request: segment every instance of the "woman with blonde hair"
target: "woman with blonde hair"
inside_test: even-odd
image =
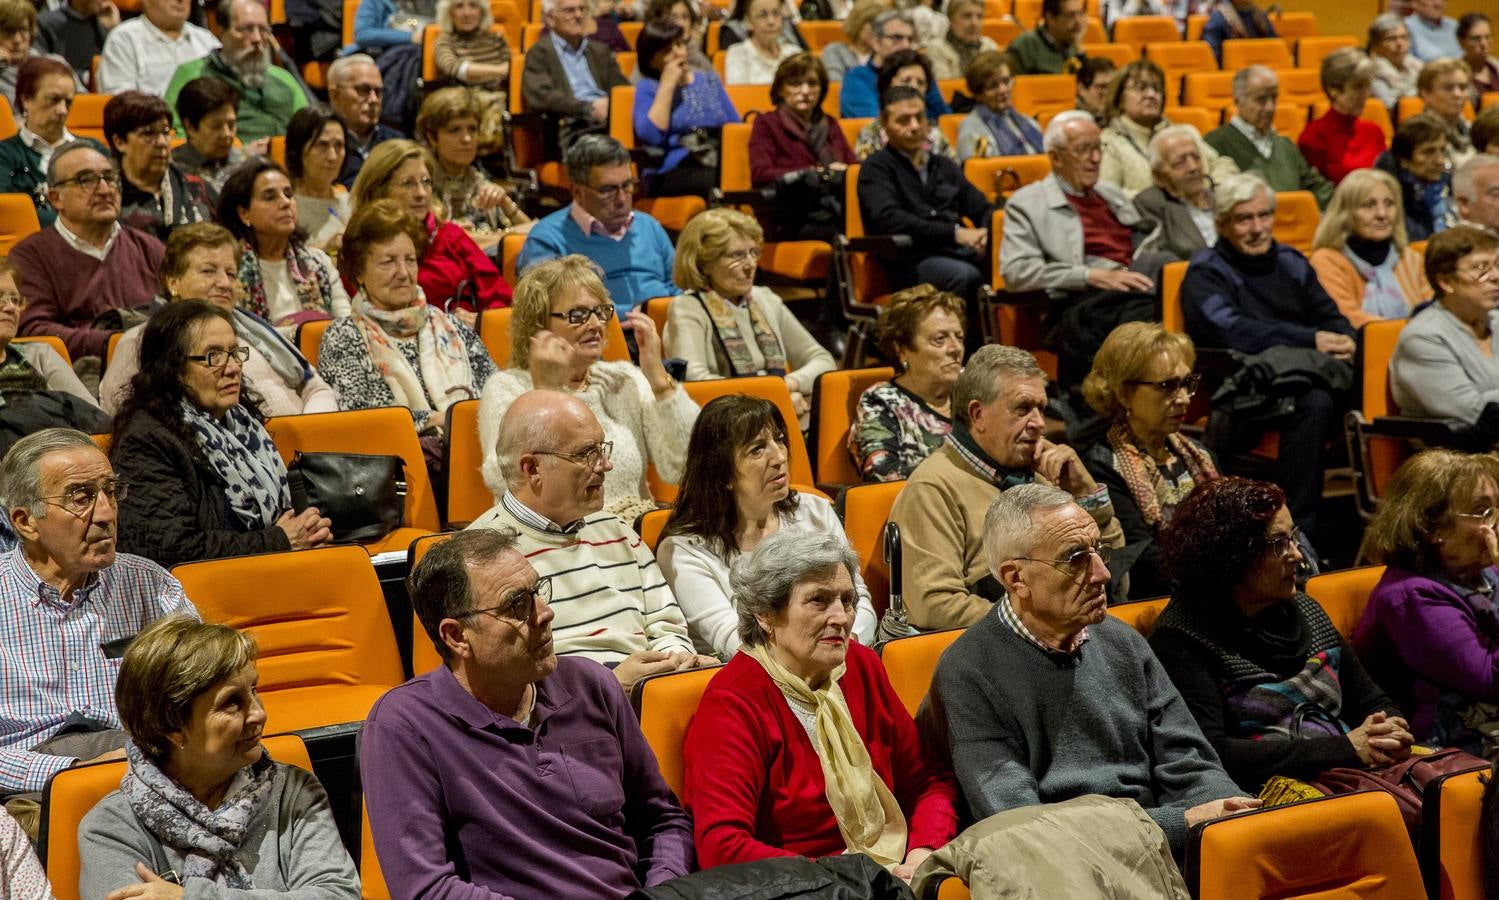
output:
[[[1465,106],[1469,101],[1473,77],[1468,64],[1461,59],[1444,58],[1428,62],[1422,69],[1417,80],[1417,90],[1425,105],[1424,112],[1436,118],[1446,128],[1448,143],[1448,157],[1454,169],[1475,153],[1470,133],[1472,123],[1464,116]]]
[[[822,49],[821,57],[830,81],[842,81],[846,72],[866,63],[874,51],[875,36],[873,26],[874,19],[892,6],[889,0],[860,0],[852,8],[843,22],[842,30],[846,40],[833,42]]]
[[[1483,740],[1474,726],[1499,720],[1499,637],[1499,611],[1495,600],[1499,582],[1499,549],[1494,528],[1499,521],[1499,460],[1491,454],[1468,454],[1438,448],[1418,453],[1399,468],[1364,536],[1361,554],[1368,562],[1387,566],[1354,632],[1353,645],[1371,667],[1371,673],[1408,714],[1416,741],[1477,751]]]
[[[1146,59],[1137,59],[1124,66],[1111,85],[1107,106],[1108,123],[1101,132],[1102,155],[1099,179],[1119,187],[1129,199],[1154,184],[1147,150],[1151,139],[1157,132],[1173,124],[1165,114],[1168,97],[1168,86],[1163,70],[1155,63]],[[1240,172],[1237,164],[1208,145],[1200,135],[1196,138],[1203,169],[1216,183]]]
[[[1395,178],[1385,171],[1369,168],[1351,172],[1338,187],[1317,228],[1309,261],[1322,285],[1354,328],[1376,319],[1408,317],[1412,309],[1432,296],[1424,271],[1422,254],[1410,247],[1406,231],[1401,189]]]
[[[533,389],[551,389],[573,394],[590,408],[603,427],[605,440],[613,443],[612,468],[604,482],[605,508],[628,522],[656,506],[648,488],[647,468],[652,465],[664,481],[677,484],[685,467],[687,443],[699,408],[664,369],[660,338],[651,319],[638,309],[631,311],[621,324],[634,331],[640,362],[602,360],[608,324],[616,312],[598,265],[582,255],[571,255],[530,266],[517,284],[511,322],[511,352],[509,366],[492,377],[482,393],[479,417],[479,437],[485,449],[482,472],[497,500],[505,490],[496,449],[501,419],[517,397]]]
[[[1198,485],[1218,477],[1217,463],[1208,449],[1181,431],[1190,402],[1200,384],[1200,376],[1194,373],[1195,349],[1188,336],[1167,331],[1157,322],[1131,322],[1117,327],[1102,344],[1081,387],[1087,403],[1110,423],[1106,436],[1082,453],[1083,464],[1099,484],[1108,486],[1116,517],[1124,531],[1126,545],[1111,564],[1129,569],[1131,599],[1155,597],[1170,592],[1159,539],[1179,503]]]

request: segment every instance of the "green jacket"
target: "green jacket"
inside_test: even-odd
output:
[[[176,70],[168,86],[164,99],[173,110],[173,123],[179,134],[186,135],[175,108],[177,97],[183,86],[197,77],[214,77],[229,83],[239,94],[237,134],[241,142],[247,143],[271,136],[284,134],[289,120],[294,113],[307,105],[307,98],[294,77],[282,67],[273,65],[267,70],[265,83],[258,89],[248,88],[223,60],[222,51],[215,51],[206,57],[182,64]]]
[[[30,196],[36,206],[40,226],[45,229],[55,221],[57,212],[45,199],[46,173],[41,164],[41,155],[24,143],[20,135],[16,134],[10,138],[0,142],[0,193],[21,193]],[[107,156],[109,152],[95,141],[85,138],[80,138]]]
[[[1205,135],[1204,141],[1217,152],[1233,160],[1242,171],[1257,171],[1264,176],[1272,190],[1279,192],[1305,190],[1314,194],[1319,209],[1325,209],[1332,197],[1335,188],[1331,182],[1307,162],[1295,144],[1282,135],[1276,135],[1269,159],[1263,157],[1243,132],[1233,124],[1226,124]]]
[[[1059,74],[1070,74],[1076,71],[1079,62],[1083,57],[1079,47],[1073,45],[1065,54],[1046,32],[1043,25],[1038,26],[1020,34],[1008,48],[1007,59],[1012,75]]]

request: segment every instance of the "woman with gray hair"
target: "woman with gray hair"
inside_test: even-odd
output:
[[[1417,79],[1424,63],[1412,54],[1410,32],[1403,19],[1394,13],[1386,12],[1377,16],[1369,23],[1366,50],[1375,65],[1372,87],[1373,95],[1393,111],[1401,97],[1417,96]]]
[[[920,862],[957,834],[956,788],[951,776],[924,744],[875,653],[851,640],[857,559],[840,535],[782,531],[764,541],[735,565],[732,581],[742,643],[739,653],[711,680],[686,734],[684,802],[694,819],[696,851],[702,868],[796,854],[814,858],[847,852],[865,854],[909,882]]]

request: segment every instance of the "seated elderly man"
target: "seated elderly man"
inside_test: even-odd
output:
[[[1000,252],[1001,273],[1008,291],[1046,291],[1054,301],[1048,313],[1048,345],[1060,353],[1060,381],[1069,388],[1079,383],[1089,369],[1092,355],[1118,323],[1153,319],[1157,313],[1153,293],[1159,269],[1170,257],[1158,252],[1155,223],[1144,220],[1116,186],[1099,181],[1101,158],[1100,131],[1091,114],[1077,109],[1060,113],[1049,122],[1043,138],[1053,175],[1015,191],[1007,205]]]
[[[992,502],[984,518],[983,542],[992,575],[1006,590],[994,608],[956,640],[939,661],[921,723],[938,745],[947,747],[971,815],[978,820],[1009,809],[1097,794],[1135,800],[1163,831],[1176,854],[1183,852],[1190,827],[1226,814],[1259,806],[1259,801],[1242,796],[1143,637],[1119,619],[1106,615],[1109,549],[1094,520],[1067,492],[1041,483],[1007,489]]]
[[[607,134],[611,89],[629,84],[608,45],[587,36],[595,22],[586,0],[543,0],[542,11],[547,30],[525,52],[521,86],[524,102],[529,111],[543,115],[548,123],[549,145],[565,153],[576,138],[587,133]]]
[[[992,576],[983,553],[982,518],[994,496],[1015,486],[1034,482],[1062,487],[1090,512],[1110,547],[1123,547],[1125,540],[1106,488],[1097,485],[1071,446],[1053,444],[1043,437],[1047,379],[1031,354],[1014,347],[987,344],[971,357],[951,392],[952,426],[944,444],[918,466],[895,501],[890,518],[901,528],[903,590],[910,624],[925,630],[967,626],[986,615],[1005,590]]]
[[[35,837],[40,794],[50,776],[65,768],[101,759],[122,758],[125,741],[115,702],[115,672],[130,640],[148,623],[170,614],[197,615],[177,580],[156,564],[142,558],[115,552],[117,502],[125,488],[115,476],[109,461],[87,434],[53,427],[18,440],[0,463],[0,499],[20,544],[0,558],[0,599],[6,611],[0,618],[0,682],[5,685],[0,701],[0,794],[8,795],[6,806]]]
[[[1179,259],[1186,259],[1199,250],[1212,246],[1217,237],[1212,210],[1212,183],[1204,167],[1196,129],[1189,125],[1173,125],[1158,131],[1146,146],[1154,185],[1136,195],[1132,203],[1143,219],[1155,222],[1159,227],[1158,246]]]
[[[695,655],[683,613],[650,552],[630,526],[603,509],[603,481],[612,467],[609,457],[612,447],[595,415],[577,398],[557,391],[535,390],[516,398],[501,420],[496,454],[505,483],[489,485],[501,501],[468,527],[517,531],[517,548],[550,584],[549,600],[560,614],[552,626],[559,655],[579,654],[610,666],[626,691],[646,675],[718,663],[716,659]]]
[[[1315,533],[1316,513],[1322,490],[1321,454],[1325,444],[1341,430],[1339,394],[1351,384],[1351,361],[1355,348],[1355,331],[1323,287],[1306,258],[1297,249],[1278,243],[1273,236],[1275,194],[1257,173],[1242,173],[1227,180],[1216,192],[1215,217],[1220,238],[1214,247],[1194,255],[1181,287],[1180,300],[1188,334],[1200,348],[1224,348],[1257,355],[1278,348],[1305,348],[1291,363],[1315,383],[1296,389],[1293,412],[1287,409],[1268,426],[1279,432],[1278,482],[1287,495],[1294,520],[1310,535]]]
[[[1482,228],[1499,237],[1499,156],[1479,152],[1457,168],[1452,177],[1452,198],[1461,224]]]
[[[1205,135],[1204,141],[1217,152],[1230,159],[1243,171],[1258,171],[1275,191],[1307,190],[1313,193],[1320,209],[1325,209],[1333,194],[1334,184],[1309,164],[1295,143],[1275,130],[1275,115],[1280,89],[1279,77],[1275,71],[1263,65],[1253,65],[1238,71],[1231,82],[1236,113],[1230,122]]]
[[[511,532],[478,529],[462,532],[432,549],[413,570],[409,582],[415,613],[446,664],[387,692],[373,707],[364,726],[359,755],[363,784],[382,786],[365,794],[374,841],[391,897],[466,896],[622,898],[641,886],[652,886],[689,872],[693,859],[691,822],[667,787],[626,698],[606,669],[591,660],[555,655],[549,586],[521,553]]]

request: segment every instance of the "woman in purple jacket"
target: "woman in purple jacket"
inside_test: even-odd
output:
[[[1460,747],[1478,754],[1484,741],[1476,726],[1499,720],[1499,654],[1499,609],[1495,609],[1499,577],[1495,526],[1499,521],[1499,459],[1487,454],[1470,455],[1447,450],[1427,450],[1407,461],[1398,471],[1363,541],[1362,556],[1388,567],[1372,594],[1354,634],[1354,646],[1378,680],[1406,712],[1417,742]]]

